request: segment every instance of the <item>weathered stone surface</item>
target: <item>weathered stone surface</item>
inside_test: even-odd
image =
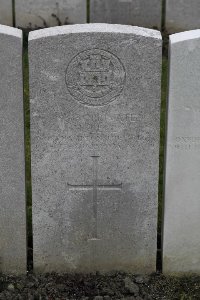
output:
[[[34,246],[34,264],[36,272],[57,271],[73,271],[82,272],[118,270],[134,271],[140,273],[155,271],[156,262],[158,162],[159,150],[159,122],[161,55],[162,44],[160,32],[130,26],[97,24],[88,24],[53,28],[32,32],[29,39],[30,61],[31,124],[32,144],[33,222]]]
[[[168,32],[172,33],[187,30],[196,29],[200,28],[200,1],[198,0],[166,0],[166,28]]]
[[[0,121],[1,125],[0,138],[0,202],[1,206],[0,213],[0,272],[17,274],[26,272],[26,216],[25,193],[25,169],[24,146],[24,130],[23,107],[23,93],[22,70],[22,33],[20,30],[1,25],[0,28],[0,72],[1,76],[0,85]]]
[[[165,198],[164,223],[163,262],[164,273],[173,273],[196,272],[200,273],[200,220],[199,216],[200,212],[200,203],[199,199],[200,191],[200,173],[199,169],[200,161],[200,137],[199,133],[200,123],[200,104],[199,100],[200,90],[199,80],[200,70],[200,30],[172,35],[170,39],[170,73],[169,96],[168,128],[167,143]]]
[[[162,11],[161,4],[162,4],[161,0],[90,0],[90,22],[95,23],[104,23],[121,24],[134,25],[151,28],[155,28],[160,29],[161,27],[161,15]]]
[[[11,25],[13,25],[12,21],[13,23],[12,10],[12,0],[0,0],[0,24],[5,25],[13,26]]]
[[[87,9],[86,0],[42,0],[15,0],[16,16],[16,26],[24,28],[31,28],[48,27],[67,24],[82,23],[86,23],[87,18],[87,14],[86,7]]]

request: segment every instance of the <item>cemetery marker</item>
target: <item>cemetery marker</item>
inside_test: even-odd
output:
[[[166,7],[165,26],[166,28],[169,33],[179,32],[194,29],[199,29],[200,27],[200,1],[198,0],[166,0]]]
[[[200,195],[200,115],[200,87],[199,83],[200,75],[200,29],[176,34],[170,36],[170,62],[169,85],[168,116],[166,162],[165,187],[164,222],[163,237],[163,272],[166,274],[200,273],[200,203],[199,199]]]
[[[79,23],[86,23],[87,17],[87,7],[86,0],[33,0],[35,1],[29,0],[15,0],[15,5],[16,25],[21,28],[31,28],[31,29],[56,26]]]
[[[26,257],[26,210],[25,187],[25,165],[24,142],[24,121],[23,98],[23,84],[22,61],[22,31],[11,27],[0,25],[0,72],[1,76],[0,83],[0,137],[0,273],[21,274],[26,273],[27,264]]]
[[[159,31],[130,26],[99,24],[86,24],[58,27],[31,32],[29,36],[29,47],[31,122],[33,211],[34,271],[39,272],[84,272],[133,271],[139,273],[152,273],[156,268],[157,236],[157,206],[159,158],[160,106],[162,41]]]
[[[12,0],[0,0],[0,24],[4,25],[13,26],[13,19],[12,4]]]
[[[154,28],[161,29],[162,0],[90,0],[90,23],[103,23],[120,24],[135,25],[150,28]]]

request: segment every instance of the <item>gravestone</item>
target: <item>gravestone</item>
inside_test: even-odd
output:
[[[130,26],[99,24],[85,24],[59,27],[31,32],[29,37],[30,61],[31,126],[32,142],[33,223],[34,249],[34,266],[36,272],[67,272],[71,271],[82,272],[120,270],[150,273],[156,269],[157,209],[159,142],[160,84],[162,43],[160,32]]]
[[[16,22],[16,26],[23,28],[38,28],[55,26],[67,24],[82,23],[86,23],[87,17],[87,13],[86,8],[87,10],[86,0],[42,0],[15,0]]]
[[[200,30],[176,34],[170,37],[170,68],[169,99],[168,124],[167,145],[165,195],[164,224],[163,257],[163,265],[164,273],[177,273],[196,272],[200,273],[200,220],[199,216],[200,212],[200,204],[199,200],[200,190],[200,174],[199,170],[200,160],[200,137],[199,133],[200,123],[200,104],[199,100],[200,90],[199,82],[200,70]]]
[[[165,25],[168,32],[171,33],[200,28],[200,1],[198,0],[166,0],[166,18]]]
[[[13,24],[12,7],[12,0],[0,0],[0,24],[12,26]]]
[[[25,168],[24,145],[23,93],[22,66],[22,34],[21,30],[1,25],[0,28],[0,72],[1,76],[0,85],[0,120],[1,124],[0,141],[0,201],[1,205],[0,214],[0,272],[17,274],[26,273],[26,219],[25,184]]]
[[[104,23],[121,24],[134,25],[151,28],[155,28],[160,29],[161,27],[161,19],[162,7],[161,9],[162,4],[161,0],[90,0],[90,23]]]

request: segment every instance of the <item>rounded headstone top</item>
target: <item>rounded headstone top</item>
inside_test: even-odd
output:
[[[20,38],[22,38],[22,30],[18,29],[8,26],[4,25],[0,25],[0,34],[8,35],[13,36]]]
[[[197,39],[200,38],[200,29],[196,29],[198,30],[192,30],[183,32],[170,35],[170,42],[172,43],[176,43],[183,42],[189,40]]]
[[[133,34],[151,38],[158,39],[162,39],[161,33],[157,30],[150,29],[134,26],[127,25],[105,24],[101,23],[99,24],[97,23],[93,24],[89,23],[91,24],[82,24],[70,25],[60,26],[43,29],[37,30],[30,32],[29,37],[29,41],[53,36],[65,35],[75,33],[88,33],[86,32],[95,33],[93,32],[102,33],[114,33]]]

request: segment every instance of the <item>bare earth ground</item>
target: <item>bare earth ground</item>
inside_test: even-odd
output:
[[[79,274],[75,275],[65,275],[49,274],[36,276],[32,274],[28,274],[28,276],[16,277],[0,275],[0,300],[25,300],[61,300],[74,299],[88,300],[92,299],[97,300],[107,300],[111,299],[126,300],[147,300],[160,299],[171,300],[175,299],[180,300],[189,300],[200,299],[200,277],[195,276],[178,278],[170,277],[165,277],[159,274],[153,274],[150,276],[144,276],[121,273],[106,275],[106,276],[98,274],[88,275],[83,275]]]

